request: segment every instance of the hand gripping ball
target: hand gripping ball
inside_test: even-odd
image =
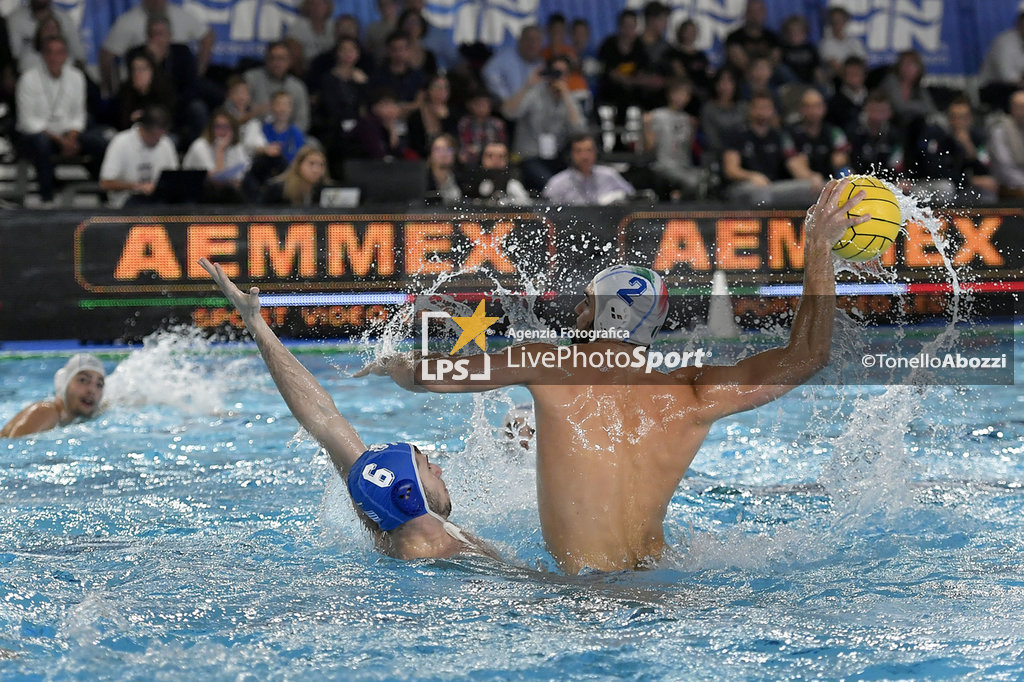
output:
[[[863,190],[866,196],[859,204],[846,214],[851,217],[869,214],[872,218],[864,223],[850,227],[832,249],[834,253],[847,260],[859,262],[878,257],[891,247],[902,225],[901,210],[894,193],[879,180],[871,176],[852,176],[852,180],[843,191],[839,204],[840,208],[856,193]]]

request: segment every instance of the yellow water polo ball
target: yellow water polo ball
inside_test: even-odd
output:
[[[839,202],[840,209],[856,193],[863,190],[866,196],[857,206],[847,212],[848,217],[853,217],[869,214],[872,218],[864,223],[848,228],[842,238],[833,246],[832,251],[844,259],[857,262],[866,261],[879,256],[891,247],[902,225],[901,209],[894,193],[880,180],[871,176],[859,175],[852,176],[852,180],[844,189]]]

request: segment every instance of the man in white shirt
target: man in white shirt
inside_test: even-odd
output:
[[[128,50],[147,41],[147,20],[153,16],[166,16],[172,27],[172,43],[197,44],[198,70],[200,75],[205,74],[211,58],[215,37],[213,30],[199,18],[184,8],[170,3],[165,0],[141,0],[139,4],[120,16],[109,31],[100,50],[99,61],[102,85],[106,93],[115,92],[115,63],[118,58],[123,58]]]
[[[626,199],[635,193],[635,188],[611,167],[597,164],[597,146],[593,136],[587,133],[581,133],[572,137],[570,145],[571,163],[569,168],[553,176],[544,187],[543,196],[554,204],[569,205],[605,205]]]
[[[86,55],[77,27],[72,19],[67,13],[52,5],[52,0],[29,0],[28,4],[16,8],[7,18],[9,42],[13,57],[17,60],[19,73],[34,65],[32,62],[39,58],[34,43],[39,20],[51,13],[56,19],[67,42],[69,53],[74,63],[81,64],[85,63]]]
[[[50,37],[40,45],[44,66],[30,69],[21,76],[16,86],[17,124],[23,154],[29,158],[35,166],[40,197],[45,206],[52,203],[54,194],[54,171],[53,156],[72,157],[81,153],[79,137],[86,126],[86,84],[84,76],[79,70],[67,63],[68,55],[67,41],[60,37]]]
[[[179,169],[178,157],[173,144],[166,135],[170,122],[170,114],[160,107],[148,107],[134,127],[117,134],[108,145],[100,171],[100,188],[109,193],[110,204],[116,208],[129,204],[143,204],[149,201],[162,171]]]
[[[999,33],[992,41],[987,55],[979,73],[981,101],[1006,109],[1010,95],[1018,88],[1024,85],[1024,10],[1018,14],[1015,27]]]

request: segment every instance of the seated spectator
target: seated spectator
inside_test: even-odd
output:
[[[157,107],[151,107],[145,111],[137,123],[131,128],[115,135],[106,149],[100,172],[100,188],[107,193],[111,205],[115,207],[130,205],[152,203],[152,196],[162,171],[178,169],[178,156],[173,144],[166,134],[171,122],[169,113]]]
[[[1017,90],[1011,96],[1009,102],[1009,115],[1001,117],[994,125],[991,132],[991,143],[992,169],[999,186],[999,194],[1001,198],[1019,199],[1024,198],[1024,90]]]
[[[524,184],[530,189],[538,191],[544,187],[548,180],[562,165],[558,157],[559,153],[572,133],[582,131],[585,126],[585,120],[568,87],[567,79],[570,66],[564,57],[556,57],[551,62],[544,77],[537,74],[515,95],[506,102],[504,115],[516,121],[513,150],[519,157]]]
[[[798,166],[800,170],[793,174],[800,177],[809,177],[823,186],[826,180],[833,177],[839,177],[849,172],[849,143],[845,134],[841,129],[825,121],[826,107],[824,98],[819,91],[812,88],[805,91],[801,98],[799,109],[800,117],[799,121],[789,128],[789,143],[786,149],[789,164]]]
[[[187,169],[206,170],[208,173],[204,199],[204,203],[238,203],[244,198],[241,192],[242,181],[251,163],[250,156],[240,142],[238,124],[225,110],[219,109],[212,114],[207,129],[191,144],[182,161],[182,168]]]
[[[598,92],[598,102],[616,107],[616,122],[621,123],[625,120],[627,107],[639,105],[643,92],[640,74],[648,68],[647,55],[637,36],[637,13],[631,10],[623,10],[618,17],[616,33],[608,37],[599,48],[598,55],[602,71]]]
[[[163,78],[163,74],[157,72],[156,65],[149,53],[144,51],[135,53],[128,61],[129,73],[129,80],[118,93],[116,100],[116,117],[115,125],[118,130],[126,130],[136,123],[147,108],[157,106],[173,112],[175,104],[175,93],[170,84]]]
[[[318,146],[308,145],[300,149],[286,170],[267,184],[262,197],[264,204],[275,205],[287,205],[295,207],[319,206],[321,191],[330,181],[326,173],[327,165],[325,156]]]
[[[969,99],[961,95],[951,102],[942,121],[926,126],[918,142],[920,152],[914,174],[918,179],[914,184],[916,194],[930,194],[946,201],[960,200],[966,201],[978,196],[987,201],[995,200],[998,194],[998,184],[989,172],[989,156],[986,146],[987,141],[983,132],[973,127],[973,116]]]
[[[448,206],[458,203],[462,197],[462,192],[455,174],[455,166],[456,156],[454,139],[449,134],[443,134],[433,139],[427,159],[427,194],[436,197],[436,201],[429,198],[428,203],[439,203]]]
[[[140,0],[139,4],[120,15],[108,33],[101,48],[99,59],[102,86],[107,94],[117,90],[115,63],[118,58],[125,58],[128,50],[147,41],[147,25],[150,18],[159,16],[168,18],[171,28],[170,43],[190,45],[198,42],[197,73],[203,75],[209,64],[216,37],[212,29],[191,12],[180,6],[164,0]]]
[[[248,84],[242,76],[234,75],[228,79],[226,84],[227,90],[226,98],[223,108],[238,123],[243,127],[251,121],[256,122],[256,127],[261,129],[262,125],[252,106],[251,92]]]
[[[728,184],[725,191],[727,199],[738,205],[761,206],[773,206],[793,204],[805,205],[815,199],[824,184],[806,166],[802,167],[794,158],[785,159],[786,139],[778,124],[774,103],[770,94],[761,92],[754,94],[750,101],[746,125],[733,132],[726,144],[722,162],[724,179]]]
[[[54,37],[64,38],[62,26],[54,14],[50,13],[44,15],[37,24],[36,32],[29,48],[23,51],[17,65],[17,73],[21,74],[30,69],[37,68],[45,68],[45,62],[42,57],[40,46],[48,39]]]
[[[336,65],[323,79],[318,89],[320,93],[315,110],[313,131],[324,143],[328,148],[335,146],[336,141],[345,131],[342,127],[354,125],[358,119],[366,99],[366,91],[369,79],[366,73],[358,67],[360,56],[360,48],[358,42],[351,38],[344,38],[339,41],[336,51]]]
[[[712,73],[709,59],[706,53],[695,46],[698,36],[698,26],[691,18],[679,23],[676,30],[676,47],[671,50],[668,56],[672,69],[673,75],[678,78],[686,78],[693,86],[694,96],[701,100],[708,99],[712,91],[711,83],[712,79]]]
[[[401,2],[397,0],[377,0],[378,20],[368,25],[365,36],[367,50],[372,58],[376,61],[382,61],[386,56],[386,48],[387,38],[397,29],[397,22],[401,9]]]
[[[203,81],[199,75],[197,59],[187,44],[172,43],[172,32],[169,20],[165,16],[158,15],[149,17],[146,24],[146,43],[132,48],[125,54],[125,61],[131,63],[139,54],[146,54],[152,59],[158,79],[169,83],[174,93],[177,106],[168,110],[173,114],[174,130],[185,144],[197,137],[206,126],[211,102],[215,103],[223,98],[219,88]]]
[[[86,63],[86,53],[74,20],[65,12],[53,5],[52,0],[30,0],[28,4],[16,7],[7,18],[7,26],[9,45],[13,57],[18,63],[18,74],[43,63],[36,39],[36,34],[40,24],[44,20],[56,22],[59,32],[67,42],[70,58],[77,68]]]
[[[712,99],[702,107],[699,118],[706,148],[713,158],[719,157],[724,148],[725,140],[730,131],[743,125],[746,107],[740,104],[738,98],[738,85],[733,70],[723,67],[715,76],[712,82]]]
[[[571,43],[576,55],[581,72],[589,85],[593,88],[601,71],[601,65],[596,56],[596,51],[591,43],[591,33],[590,26],[587,20],[583,18],[576,18],[571,25]]]
[[[1014,27],[999,33],[990,43],[988,52],[979,73],[980,88],[980,99],[994,108],[1006,110],[1010,95],[1024,84],[1024,10],[1020,10],[1017,16]]]
[[[274,144],[279,145],[281,156],[289,163],[294,159],[299,150],[306,145],[306,138],[302,131],[293,122],[293,109],[292,96],[287,92],[281,91],[274,94],[271,101],[271,113],[262,126],[263,135],[268,144]]]
[[[927,117],[938,111],[928,91],[921,83],[925,73],[924,64],[919,53],[913,50],[907,50],[900,53],[891,73],[887,75],[880,85],[880,90],[886,94],[892,107],[896,125],[906,132],[914,133],[923,126]]]
[[[827,120],[848,133],[854,129],[858,123],[869,93],[865,84],[867,73],[866,61],[859,57],[854,56],[847,58],[840,73],[840,84],[829,102]]]
[[[505,102],[520,92],[534,74],[543,68],[545,63],[541,55],[543,45],[541,30],[536,26],[527,26],[521,32],[516,44],[499,48],[483,67],[481,75],[487,88],[504,106]]]
[[[794,81],[814,85],[825,85],[825,79],[818,50],[810,40],[810,29],[806,18],[801,15],[792,15],[785,20],[781,28],[780,61],[780,68],[783,72],[783,79],[788,82]]]
[[[244,77],[249,86],[252,99],[253,114],[262,117],[270,111],[271,100],[275,93],[282,91],[287,92],[292,98],[292,121],[302,133],[309,129],[310,113],[308,93],[302,81],[289,73],[291,62],[291,53],[286,43],[277,40],[267,46],[264,66],[251,69],[245,72]]]
[[[605,205],[626,199],[635,193],[633,186],[611,167],[597,164],[597,145],[593,136],[587,133],[581,133],[573,136],[570,145],[570,167],[554,175],[547,183],[543,190],[543,196],[552,203],[558,205]]]
[[[375,62],[364,48],[359,39],[358,30],[350,32],[354,24],[357,29],[358,24],[351,15],[340,15],[335,22],[335,41],[331,48],[314,56],[308,64],[303,77],[311,100],[315,99],[319,95],[324,81],[327,76],[338,64],[340,47],[343,42],[354,41],[358,54],[355,66],[369,77],[375,70],[374,66]]]
[[[349,135],[346,142],[346,152],[340,156],[373,159],[405,158],[408,151],[408,144],[401,118],[401,108],[394,93],[385,89],[372,92],[369,109]]]
[[[848,58],[855,57],[867,62],[867,52],[861,39],[850,35],[846,31],[850,18],[849,12],[843,6],[831,6],[828,11],[822,38],[819,45],[819,55],[832,76],[837,76],[841,73],[842,67]]]
[[[40,47],[44,65],[30,69],[21,75],[16,86],[16,126],[21,151],[35,166],[40,198],[44,207],[49,207],[54,199],[54,155],[67,159],[84,153],[102,154],[102,146],[89,148],[83,135],[87,121],[85,76],[68,61],[67,42],[60,36],[47,38]]]
[[[651,168],[659,182],[659,196],[674,199],[699,197],[706,187],[706,172],[694,166],[693,155],[696,134],[696,120],[685,110],[691,98],[691,84],[684,80],[677,80],[670,83],[667,91],[668,105],[645,114],[645,150],[655,152],[655,160]]]
[[[771,59],[765,56],[758,55],[751,58],[748,62],[748,68],[745,74],[744,80],[740,87],[738,95],[739,101],[748,102],[754,93],[766,92],[771,95],[777,112],[782,111],[781,103],[773,81],[774,74]]]
[[[471,167],[479,165],[483,149],[490,143],[495,142],[507,144],[507,133],[504,120],[492,115],[492,101],[490,95],[482,90],[470,91],[466,104],[467,112],[458,122],[457,131],[460,147],[459,160],[465,166]]]
[[[248,85],[242,77],[236,75],[227,80],[228,96],[223,109],[239,125],[238,138],[247,155],[251,160],[251,166],[243,181],[243,186],[246,196],[254,201],[259,199],[263,186],[271,177],[281,174],[286,168],[289,162],[282,156],[282,146],[279,142],[269,143],[263,132],[263,121],[251,115],[251,101]]]
[[[868,95],[860,121],[850,136],[851,148],[851,165],[855,173],[876,173],[886,170],[899,173],[903,167],[903,152],[902,139],[891,124],[892,109],[888,99],[884,93],[876,91]]]
[[[431,77],[426,88],[419,98],[416,110],[407,119],[409,148],[421,158],[426,158],[430,153],[432,141],[442,133],[453,135],[457,133],[457,121],[450,110],[449,101],[450,88],[447,78],[442,75],[436,75]]]
[[[304,72],[312,60],[318,55],[333,48],[336,41],[333,0],[303,0],[298,16],[286,31],[286,39],[298,49],[298,59],[293,62],[300,72]]]
[[[570,75],[568,80],[570,89],[574,92],[585,93],[589,96],[589,87],[586,79],[583,74],[580,60],[570,40],[565,16],[559,13],[549,15],[546,27],[547,43],[540,54],[545,62],[556,56],[563,56],[570,60],[571,68]]]
[[[668,62],[666,61],[672,48],[665,37],[667,31],[670,14],[670,7],[657,0],[651,0],[645,4],[643,9],[644,19],[644,26],[639,38],[640,44],[646,55],[646,64],[655,65]]]
[[[726,65],[744,73],[749,67],[750,61],[755,57],[767,57],[773,66],[778,63],[780,42],[777,35],[765,26],[767,12],[764,0],[748,0],[743,24],[727,36],[725,46]]]
[[[490,142],[485,145],[481,156],[479,168],[470,170],[461,185],[464,196],[499,205],[529,205],[531,201],[530,195],[509,166],[509,149],[503,142]]]
[[[429,29],[427,22],[419,11],[408,9],[399,16],[397,30],[405,34],[408,39],[408,48],[409,52],[408,63],[412,69],[420,71],[430,77],[438,72],[438,63],[434,54],[424,46],[423,41]]]
[[[416,107],[416,101],[419,94],[426,85],[427,77],[424,71],[412,68],[408,37],[404,33],[395,32],[387,39],[387,58],[380,64],[370,80],[370,88],[374,90],[388,90],[394,93],[401,107],[403,118],[411,113]]]

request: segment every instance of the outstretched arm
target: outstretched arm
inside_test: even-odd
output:
[[[849,227],[869,220],[871,216],[849,217],[847,211],[857,205],[864,197],[864,191],[859,192],[840,208],[839,199],[851,179],[829,181],[823,189],[816,204],[809,209],[805,222],[804,275],[803,295],[793,322],[788,345],[748,357],[733,366],[680,371],[691,372],[695,396],[705,418],[712,420],[768,403],[809,379],[828,363],[830,355],[835,307],[835,277],[831,249]]]
[[[241,315],[249,332],[254,338],[262,356],[278,389],[295,418],[327,451],[334,465],[343,478],[365,448],[355,429],[338,411],[331,397],[309,372],[281,342],[261,315],[257,287],[252,287],[247,295],[238,289],[219,266],[204,258],[199,260],[200,265],[210,273],[214,280]]]

